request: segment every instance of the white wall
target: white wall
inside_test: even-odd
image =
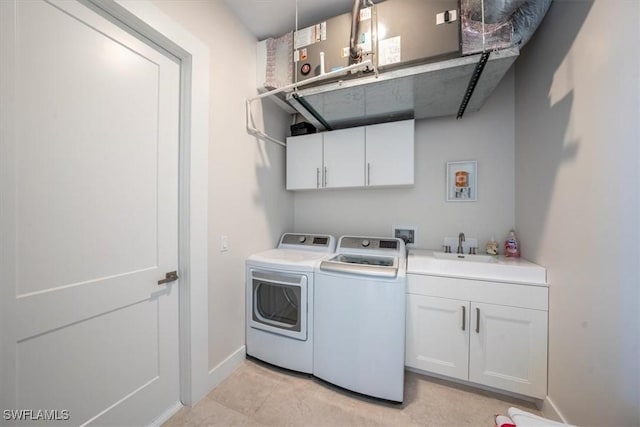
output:
[[[479,238],[481,248],[492,235],[501,242],[514,224],[514,72],[509,72],[479,112],[468,113],[460,120],[445,118],[421,120],[416,122],[415,147],[415,187],[403,189],[336,190],[299,192],[295,193],[295,231],[332,233],[337,236],[346,234],[390,236],[392,225],[410,225],[418,227],[417,246],[425,248],[440,248],[444,236],[456,236],[462,231],[469,237]],[[446,161],[478,160],[478,201],[473,203],[445,203],[445,171]]]
[[[525,256],[547,267],[550,286],[549,359],[549,398],[569,422],[585,426],[640,426],[640,290],[639,209],[640,79],[640,3],[635,0],[593,1],[555,1],[538,31],[516,64],[516,220]]]
[[[256,40],[238,21],[223,1],[171,0],[156,0],[155,4],[209,47],[211,62],[211,75],[209,175],[209,368],[213,369],[244,345],[244,264],[246,255],[275,246],[282,232],[291,230],[293,225],[293,196],[285,191],[285,153],[283,148],[270,143],[259,142],[247,134],[245,128],[245,99],[256,94],[255,70],[256,54]],[[283,138],[289,118],[273,105],[265,104],[264,116],[257,107],[255,117],[268,123],[270,134]],[[224,235],[229,237],[229,252],[220,252],[220,238]]]

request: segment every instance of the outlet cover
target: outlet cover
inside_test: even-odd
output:
[[[398,226],[394,225],[392,228],[393,236],[397,238],[400,238],[404,240],[406,244],[411,244],[415,245],[417,240],[417,227],[413,226]]]

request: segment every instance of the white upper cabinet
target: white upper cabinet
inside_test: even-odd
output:
[[[414,185],[414,120],[403,121],[366,126],[366,186],[389,186]]]
[[[286,186],[287,190],[302,190],[322,188],[323,148],[323,135],[319,133],[287,138],[286,159],[287,163]]]
[[[392,186],[405,186],[414,184],[414,120],[403,121],[346,129],[287,138],[287,190],[304,190],[326,188],[352,188]]]
[[[326,188],[361,187],[365,185],[364,163],[365,153],[365,127],[358,127],[328,132],[324,133],[324,183]]]

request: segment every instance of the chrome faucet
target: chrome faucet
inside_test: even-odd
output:
[[[459,240],[457,251],[458,254],[463,254],[464,252],[462,244],[465,240],[465,236],[464,233],[460,232],[459,235],[458,242]]]

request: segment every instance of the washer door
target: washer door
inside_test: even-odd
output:
[[[283,273],[271,271],[256,270],[252,269],[250,279],[251,309],[250,327],[263,330],[301,340],[307,340],[307,285],[308,279],[306,275],[302,274]]]

